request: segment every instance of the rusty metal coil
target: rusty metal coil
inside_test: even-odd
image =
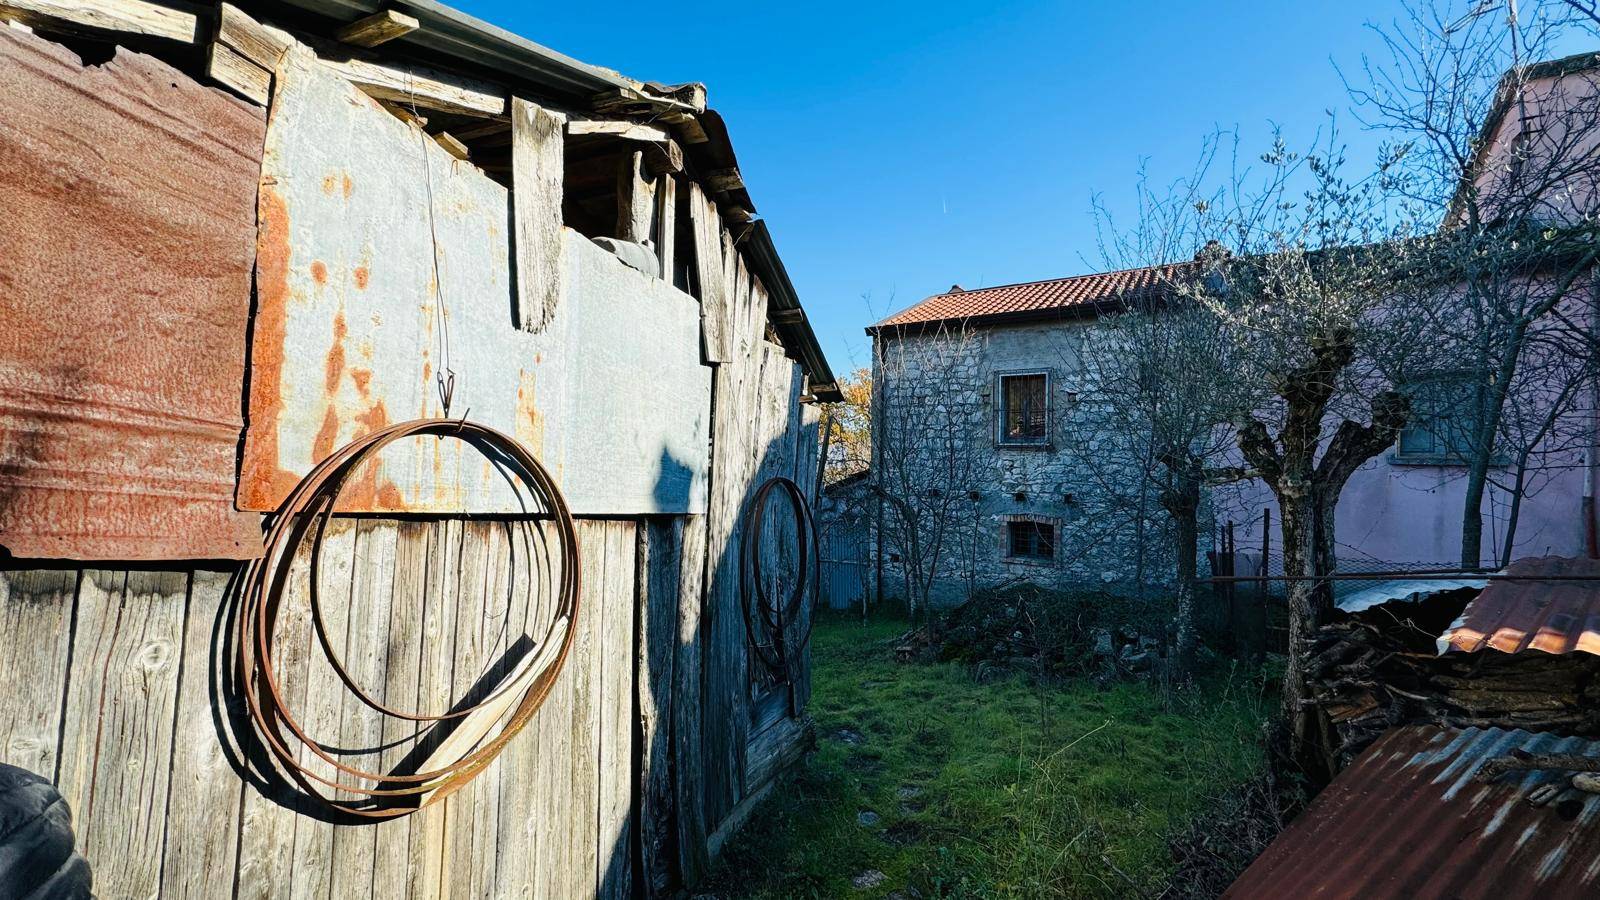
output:
[[[249,564],[243,580],[239,621],[239,664],[253,728],[282,767],[312,796],[340,813],[371,819],[397,818],[442,800],[481,772],[532,717],[548,695],[562,669],[572,645],[580,595],[580,562],[576,529],[565,500],[547,470],[519,443],[495,429],[465,420],[419,419],[390,426],[351,442],[324,459],[293,489],[271,521],[262,557]],[[377,701],[354,680],[327,637],[317,589],[322,540],[348,477],[365,460],[400,438],[429,435],[462,440],[494,463],[509,469],[532,489],[554,523],[559,538],[561,566],[559,592],[547,633],[490,694],[476,704],[438,714],[397,710]],[[459,720],[458,733],[473,713],[482,713],[477,723],[491,729],[509,711],[510,717],[492,739],[470,739],[459,757],[426,771],[407,773],[370,772],[341,762],[306,732],[287,705],[273,666],[275,625],[297,550],[313,527],[309,576],[312,623],[323,653],[344,684],[365,705],[385,715],[415,722]],[[301,745],[336,771],[330,779],[297,761],[294,745]],[[362,799],[340,801],[312,782]],[[522,694],[511,709],[512,694],[520,688]],[[434,753],[449,744],[452,735],[444,738]]]
[[[813,616],[807,615],[806,602],[813,586],[820,580],[820,555],[815,524],[803,490],[791,479],[777,475],[767,480],[756,491],[746,507],[740,548],[742,593],[744,604],[744,620],[749,644],[757,659],[780,680],[792,680],[791,665],[803,652],[810,638]],[[798,571],[793,591],[783,604],[775,604],[768,594],[760,558],[760,543],[768,499],[773,490],[781,490],[794,516],[798,545]],[[791,639],[790,633],[798,621],[800,626]]]

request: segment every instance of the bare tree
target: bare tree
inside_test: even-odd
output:
[[[971,555],[963,550],[975,540],[977,523],[969,496],[976,474],[978,444],[986,438],[983,404],[974,389],[951,390],[951,385],[968,385],[977,362],[978,338],[969,327],[941,325],[912,333],[888,327],[876,335],[874,346],[871,487],[887,509],[881,539],[898,554],[909,611],[914,617],[928,611],[936,582],[946,576],[972,583],[972,574],[959,568]]]
[[[1226,323],[1205,305],[1184,301],[1177,283],[1205,275],[1198,260],[1216,229],[1215,212],[1221,208],[1205,191],[1220,148],[1237,146],[1237,137],[1218,134],[1207,139],[1192,175],[1157,189],[1141,171],[1137,189],[1137,215],[1132,228],[1118,229],[1104,203],[1095,201],[1102,259],[1110,269],[1147,269],[1144,285],[1120,295],[1080,343],[1076,357],[1077,378],[1096,408],[1096,450],[1083,456],[1111,494],[1126,494],[1135,505],[1152,496],[1170,519],[1176,592],[1174,617],[1175,673],[1182,678],[1191,672],[1197,640],[1195,618],[1200,513],[1207,487],[1245,478],[1228,424],[1241,409],[1250,407],[1249,390],[1241,384]]]
[[[1290,651],[1282,698],[1297,754],[1310,771],[1330,772],[1330,763],[1320,751],[1327,722],[1310,702],[1304,676],[1306,640],[1333,605],[1330,585],[1320,578],[1335,571],[1334,512],[1342,489],[1361,464],[1391,446],[1407,419],[1409,401],[1400,391],[1421,342],[1412,304],[1432,296],[1419,263],[1426,245],[1386,202],[1387,166],[1353,183],[1343,176],[1344,165],[1335,133],[1316,154],[1293,154],[1279,141],[1262,159],[1268,172],[1258,193],[1235,188],[1233,210],[1223,215],[1217,241],[1201,255],[1202,276],[1177,282],[1178,293],[1213,312],[1228,333],[1235,376],[1261,393],[1235,415],[1235,438],[1244,462],[1271,490],[1278,501],[1290,612]],[[1290,183],[1307,185],[1299,195],[1289,190]]]
[[[1421,424],[1432,429],[1445,462],[1462,464],[1465,478],[1460,565],[1484,565],[1484,497],[1506,461],[1512,464],[1504,484],[1514,495],[1500,562],[1509,560],[1523,492],[1575,416],[1594,371],[1595,340],[1572,312],[1593,299],[1600,189],[1600,79],[1591,55],[1529,64],[1570,39],[1575,29],[1593,34],[1592,4],[1561,1],[1463,4],[1433,0],[1411,8],[1403,24],[1380,30],[1388,60],[1363,60],[1361,79],[1349,88],[1363,122],[1393,134],[1399,163],[1391,173],[1390,188],[1420,211],[1434,210],[1442,222],[1441,234],[1431,243],[1431,268],[1448,285],[1431,309],[1431,340],[1439,356],[1433,377],[1408,388],[1431,408]]]

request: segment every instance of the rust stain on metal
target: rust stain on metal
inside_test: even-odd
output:
[[[290,253],[288,208],[275,186],[263,178],[258,191],[258,225],[256,269],[257,308],[250,351],[252,367],[249,390],[249,407],[252,426],[259,423],[265,427],[251,428],[251,440],[246,442],[242,471],[257,473],[257,477],[239,479],[239,504],[242,508],[268,510],[275,508],[277,499],[289,495],[300,477],[279,467],[278,439],[276,425],[282,411],[282,400],[278,388],[282,378],[284,343],[287,331],[287,308],[290,297],[288,273]]]
[[[1519,578],[1492,581],[1463,611],[1461,616],[1439,639],[1441,652],[1494,650],[1510,654],[1530,650],[1554,654],[1578,652],[1600,655],[1600,559],[1553,557],[1528,558],[1511,563],[1503,573]],[[1593,577],[1595,581],[1539,580],[1553,578]]]
[[[85,66],[71,50],[18,30],[0,29],[0,198],[8,241],[0,254],[0,521],[0,547],[19,558],[130,559],[252,558],[262,551],[258,516],[237,512],[233,503],[235,456],[242,425],[238,399],[244,371],[255,200],[265,126],[261,110],[204,85],[154,58],[120,49],[103,65]]]
[[[311,268],[311,274],[314,281],[319,285],[326,285],[328,278],[328,272],[326,264],[320,260],[312,261]]]
[[[353,279],[358,290],[365,290],[368,286],[370,275],[368,267],[364,266],[357,266],[352,270]]]
[[[1571,898],[1600,896],[1600,796],[1570,788],[1568,771],[1515,772],[1486,784],[1474,778],[1484,762],[1513,750],[1600,756],[1600,742],[1517,730],[1417,726],[1390,730],[1335,779],[1222,896],[1229,898],[1415,898]],[[1557,794],[1539,806],[1529,801],[1532,791],[1545,786]]]

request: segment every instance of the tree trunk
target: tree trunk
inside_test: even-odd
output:
[[[1177,573],[1177,586],[1173,672],[1180,679],[1187,680],[1193,671],[1197,639],[1195,623],[1195,606],[1197,571],[1198,533],[1196,511],[1192,508],[1174,515],[1176,529]]]
[[[1293,756],[1310,774],[1322,770],[1321,755],[1318,751],[1318,711],[1312,703],[1305,668],[1307,652],[1320,619],[1318,583],[1307,579],[1313,572],[1317,555],[1316,539],[1318,510],[1309,485],[1304,481],[1285,479],[1280,485],[1278,494],[1289,611],[1289,651],[1283,686],[1283,712],[1291,730]]]
[[[1479,568],[1482,564],[1483,520],[1482,505],[1486,490],[1487,476],[1495,451],[1495,442],[1511,383],[1516,374],[1521,351],[1526,341],[1527,323],[1520,319],[1512,328],[1502,349],[1493,381],[1487,387],[1487,399],[1480,403],[1477,430],[1473,437],[1465,489],[1462,524],[1463,528],[1460,564],[1462,568]]]

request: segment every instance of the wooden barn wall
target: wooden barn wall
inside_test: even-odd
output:
[[[223,513],[192,519],[170,544],[160,527],[109,532],[123,541],[76,558],[120,560],[48,568],[0,567],[0,759],[52,777],[65,795],[100,897],[601,897],[660,896],[703,877],[723,844],[808,742],[809,660],[785,683],[749,662],[738,552],[747,504],[757,484],[781,474],[814,491],[818,421],[798,365],[767,337],[767,297],[712,200],[687,178],[699,300],[624,265],[551,217],[560,115],[511,98],[519,161],[511,198],[344,82],[331,78],[298,49],[282,57],[274,88],[315,104],[272,110],[258,209],[229,213],[247,238],[259,218],[254,344],[208,344],[226,371],[227,415],[196,416],[191,435],[226,444],[231,467],[239,438],[238,393],[249,390],[245,462],[205,498]],[[572,656],[544,707],[483,775],[441,804],[384,824],[334,825],[275,778],[247,729],[234,666],[235,572],[161,560],[200,559],[207,540],[238,541],[237,509],[218,499],[238,475],[242,508],[268,508],[314,459],[374,421],[431,413],[434,307],[403,323],[371,297],[413,294],[432,277],[408,268],[432,255],[401,245],[369,258],[379,239],[416,238],[418,228],[341,233],[341,210],[368,225],[427,184],[369,169],[389,155],[432,172],[441,203],[468,198],[491,211],[439,222],[444,240],[490,252],[485,269],[446,254],[443,273],[462,369],[457,403],[544,452],[581,516],[580,531],[584,585]],[[391,460],[402,503],[390,509],[376,487],[358,508],[383,514],[428,512],[427,518],[340,518],[326,539],[319,589],[352,675],[388,705],[436,711],[468,693],[551,608],[550,535],[514,518],[461,519],[458,510],[501,511],[491,496],[434,498],[425,487],[487,477],[486,471]],[[400,762],[415,732],[360,705],[313,645],[303,558],[280,625],[279,671],[287,700],[316,738],[334,747],[378,748],[365,762],[387,772]],[[137,92],[220,97],[239,127],[262,139],[260,111],[127,50],[106,66],[83,68],[44,39],[0,29],[7,46],[40,42],[71,81],[137,75]],[[250,307],[247,243],[209,296],[229,308],[207,322],[231,330]],[[790,571],[793,535],[773,525],[761,548],[769,573]],[[26,146],[6,132],[18,119],[0,113],[0,159]],[[54,164],[22,155],[11,172],[33,176]],[[319,134],[331,156],[285,165],[288,157],[315,149]],[[127,298],[102,286],[80,303]],[[325,775],[333,770],[304,750],[300,760]],[[64,527],[83,510],[62,506]]]
[[[199,570],[52,569],[0,571],[0,629],[9,645],[0,665],[0,760],[52,776],[71,807],[79,846],[93,868],[96,895],[105,898],[190,897],[631,897],[637,527],[632,521],[579,522],[585,599],[573,651],[551,697],[526,728],[481,776],[443,802],[404,818],[373,825],[335,825],[287,806],[279,789],[264,785],[259,761],[242,755],[238,724],[229,717],[243,702],[232,687],[230,572]],[[528,566],[530,535],[515,521],[400,521],[339,520],[325,544],[321,589],[335,642],[343,634],[352,675],[393,705],[436,710],[461,695],[515,641],[550,599],[548,565]],[[347,692],[312,643],[303,577],[283,613],[281,666],[285,695],[315,737],[336,745],[374,747],[407,736],[397,720],[381,721]],[[382,765],[393,765],[409,744],[383,751]]]

